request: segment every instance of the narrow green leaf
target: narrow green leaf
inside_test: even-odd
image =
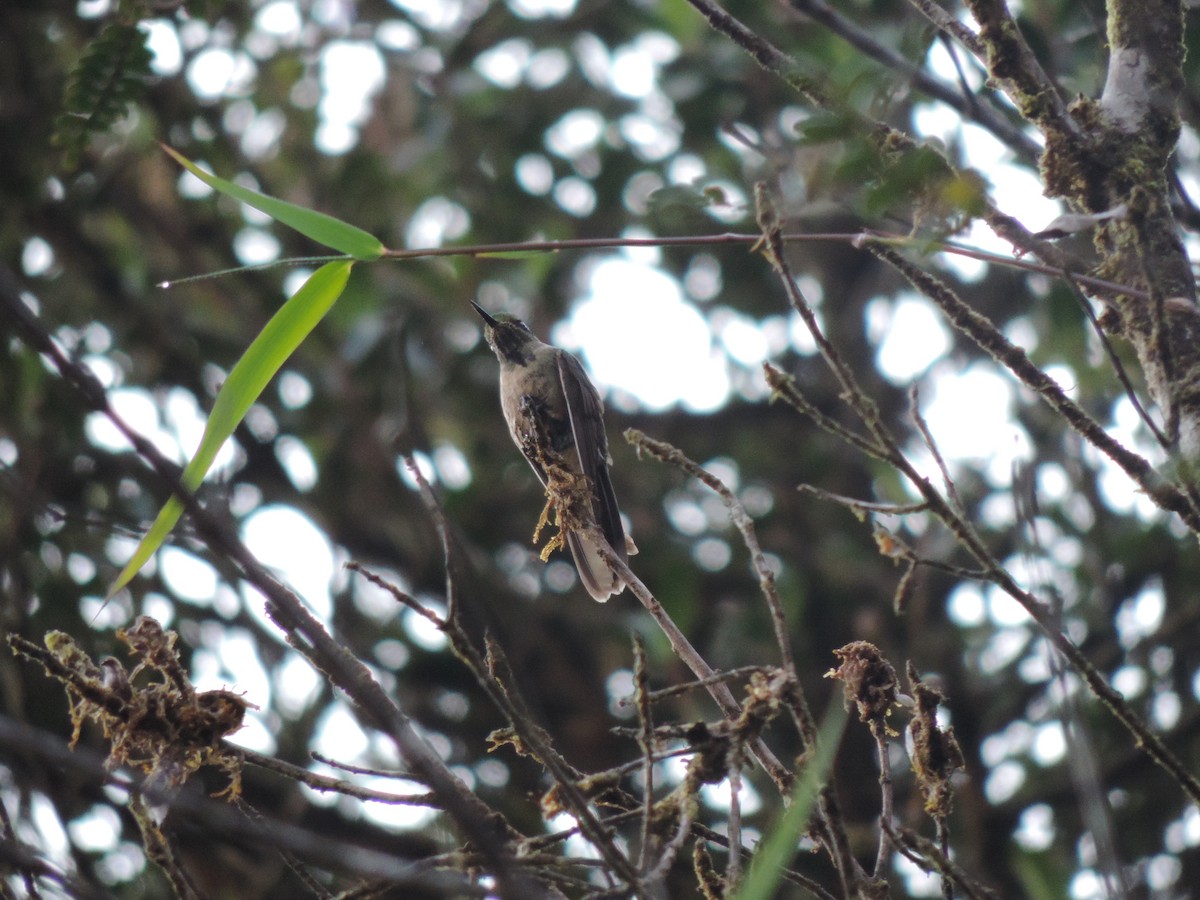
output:
[[[343,291],[354,263],[348,259],[328,263],[316,271],[270,320],[234,367],[218,393],[199,446],[180,477],[183,485],[193,491],[199,486],[221,447],[282,365],[324,316]],[[171,497],[139,544],[133,556],[110,587],[107,594],[109,598],[126,585],[160,547],[182,515],[183,505],[177,497]]]
[[[839,692],[831,702],[819,731],[817,751],[807,759],[804,770],[794,787],[790,805],[771,831],[758,845],[748,875],[732,900],[770,900],[777,895],[776,891],[782,870],[796,853],[798,839],[810,820],[820,790],[827,780],[832,767],[848,715]]]
[[[320,243],[360,260],[370,261],[381,257],[387,248],[377,238],[362,229],[323,213],[265,195],[216,176],[204,170],[169,146],[162,144],[162,149],[193,175],[217,191],[261,211],[283,224]]]

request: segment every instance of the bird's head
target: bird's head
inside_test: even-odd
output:
[[[504,313],[490,314],[473,301],[472,306],[485,322],[484,333],[487,343],[502,362],[521,364],[529,362],[532,356],[530,352],[531,346],[539,342],[525,323],[513,316]]]

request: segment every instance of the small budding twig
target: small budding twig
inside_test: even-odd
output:
[[[909,560],[903,573],[893,593],[893,611],[898,617],[905,614],[912,596],[915,592],[916,586],[916,580],[915,576],[918,563],[916,560]]]
[[[972,569],[947,563],[918,555],[914,549],[881,524],[875,521],[872,536],[881,555],[891,559],[896,563],[905,562],[910,568],[918,565],[938,570],[962,579],[987,581],[992,579],[988,569]]]

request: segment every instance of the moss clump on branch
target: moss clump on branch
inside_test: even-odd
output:
[[[72,748],[77,743],[85,720],[97,722],[112,745],[105,765],[111,769],[127,764],[147,773],[146,791],[169,795],[201,767],[212,764],[223,771],[231,780],[223,794],[235,798],[240,790],[241,758],[223,746],[221,739],[240,728],[249,704],[241,695],[227,690],[196,691],[188,679],[174,647],[178,634],[164,630],[156,620],[143,615],[128,629],[117,630],[116,637],[141,659],[131,672],[113,657],[96,664],[71,636],[58,630],[46,633],[44,648],[13,634],[7,640],[15,654],[40,664],[47,674],[66,685],[73,727]],[[133,683],[147,669],[162,677],[139,687]]]

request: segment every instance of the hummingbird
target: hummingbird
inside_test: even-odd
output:
[[[603,401],[576,357],[539,340],[521,320],[503,313],[493,316],[473,301],[472,306],[484,321],[484,337],[500,362],[500,395],[503,414],[513,440],[535,471],[558,515],[558,522],[585,589],[600,603],[625,589],[625,582],[611,568],[583,529],[594,523],[620,559],[625,560],[638,550],[624,531],[609,471],[612,461],[603,422]]]

